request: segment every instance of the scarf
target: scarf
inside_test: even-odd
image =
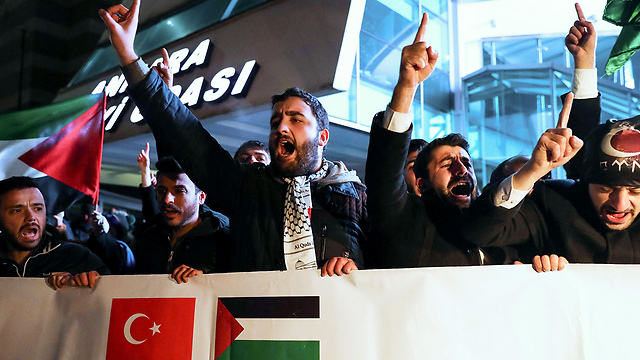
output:
[[[299,176],[292,178],[285,178],[283,179],[288,185],[285,198],[284,215],[284,252],[285,262],[287,270],[317,269],[316,256],[311,225],[311,213],[312,205],[310,183],[315,180],[320,179],[326,176],[328,167],[328,162],[323,160],[323,165],[316,173],[306,176]]]

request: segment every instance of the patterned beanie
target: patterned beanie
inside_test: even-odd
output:
[[[629,119],[619,120],[609,120],[604,124],[598,125],[585,140],[584,157],[584,172],[582,176],[582,181],[610,186],[640,186],[640,115]]]

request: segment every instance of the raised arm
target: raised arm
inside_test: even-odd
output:
[[[586,20],[580,6],[577,2],[575,5],[578,18],[570,29],[565,39],[565,45],[574,58],[575,67],[572,84],[572,91],[574,95],[574,101],[568,124],[575,136],[584,139],[594,127],[598,125],[600,121],[601,106],[597,86],[597,71],[595,67],[595,59],[597,36],[593,24]],[[581,151],[573,159],[564,166],[567,174],[567,178],[576,180],[580,178],[583,171],[583,157]]]
[[[138,59],[138,55],[134,52],[134,41],[137,30],[140,6],[140,0],[134,0],[130,10],[121,4],[113,6],[106,10],[102,9],[98,10],[101,17],[108,29],[111,42],[116,52],[121,66],[125,66],[134,62]]]
[[[389,105],[394,111],[402,113],[409,113],[411,109],[411,105],[417,88],[421,82],[428,78],[434,70],[438,57],[438,52],[424,42],[424,37],[426,33],[428,20],[428,15],[424,13],[417,34],[412,44],[403,48],[400,67],[400,72],[398,82],[394,89],[391,101]]]
[[[548,130],[541,136],[532,153],[531,159],[516,173],[513,176],[513,187],[518,190],[527,190],[533,187],[534,184],[547,173],[552,170],[567,163],[580,149],[583,144],[582,140],[572,134],[571,129],[567,127],[567,124],[573,100],[573,93],[568,93],[556,127]]]
[[[575,6],[578,17],[578,19],[570,29],[568,34],[565,38],[565,44],[570,53],[573,55],[576,69],[591,69],[595,68],[595,53],[597,40],[597,36],[593,24],[586,19],[579,4],[577,2]]]

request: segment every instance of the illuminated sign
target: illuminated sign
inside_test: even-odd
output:
[[[171,91],[179,97],[182,103],[189,107],[199,104],[203,101],[207,103],[218,103],[223,101],[229,96],[245,97],[259,66],[255,60],[247,60],[239,72],[233,67],[226,67],[220,70],[208,81],[203,76],[195,77],[183,92],[182,85],[176,84],[172,86]],[[170,53],[169,60],[175,81],[182,74],[199,67],[206,68],[212,46],[209,38],[200,42],[191,53],[187,47]],[[128,85],[123,74],[112,76],[109,81],[101,80],[95,87],[92,94],[105,92],[109,100],[121,94],[126,90]],[[114,127],[121,119],[124,110],[130,100],[128,96],[124,96],[118,103],[108,107],[105,113],[106,131],[113,131]],[[142,116],[136,106],[132,111],[129,119],[131,123],[137,123],[142,120]],[[162,57],[153,62],[152,67],[162,61]]]

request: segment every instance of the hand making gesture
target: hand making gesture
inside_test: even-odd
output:
[[[134,62],[138,59],[133,46],[138,24],[140,4],[139,0],[134,0],[130,10],[121,4],[113,6],[106,10],[102,9],[98,10],[101,17],[108,29],[111,42],[115,49],[121,66],[124,66]]]
[[[173,85],[173,73],[171,68],[169,56],[166,48],[162,48],[163,61],[156,64],[153,68],[158,74],[162,80],[167,86],[170,90]]]
[[[423,16],[415,38],[413,44],[403,48],[402,53],[399,78],[390,103],[390,107],[395,111],[403,113],[409,113],[415,92],[419,84],[430,76],[434,70],[438,57],[438,53],[424,42],[424,37],[426,33],[428,18],[426,12]]]
[[[141,171],[141,181],[142,187],[147,187],[155,184],[156,180],[150,168],[150,149],[148,141],[144,150],[143,148],[137,158],[138,163]]]
[[[572,135],[571,129],[567,127],[570,112],[573,101],[573,93],[568,93],[556,127],[548,130],[541,136],[533,151],[531,158],[513,177],[513,187],[519,190],[526,190],[532,187],[534,183],[547,173],[552,170],[567,163],[579,151],[583,144],[583,141],[577,137]]]
[[[595,53],[597,40],[597,36],[593,24],[586,19],[579,4],[576,2],[575,6],[578,17],[578,19],[570,29],[568,34],[565,38],[565,44],[570,53],[573,55],[576,69],[591,69],[595,67]]]

